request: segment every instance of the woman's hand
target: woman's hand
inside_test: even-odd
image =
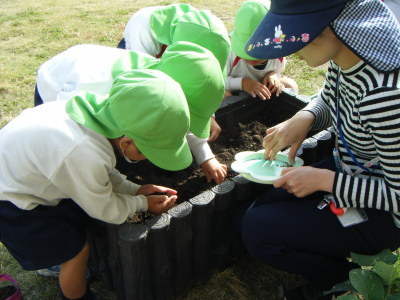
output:
[[[332,193],[335,174],[333,171],[326,169],[321,169],[308,166],[304,166],[300,167],[292,167],[283,169],[280,178],[275,180],[273,184],[276,189],[280,187],[284,189],[298,197],[304,197],[313,193],[317,191],[324,191]]]
[[[307,111],[301,111],[296,113],[292,118],[277,125],[273,127],[267,128],[266,135],[263,140],[263,145],[265,149],[265,157],[268,159],[274,159],[277,153],[283,149],[291,146],[289,153],[289,159],[293,164],[297,151],[306,137],[313,122],[315,118],[313,114]]]

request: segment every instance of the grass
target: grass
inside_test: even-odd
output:
[[[98,0],[1,0],[0,7],[0,128],[25,109],[33,106],[33,94],[36,78],[36,72],[40,65],[58,53],[74,45],[86,43],[115,47],[121,38],[124,27],[132,13],[144,6],[167,5],[176,1]],[[214,274],[205,285],[194,288],[180,300],[211,299],[221,300],[230,299],[276,299],[277,295],[276,287],[281,284],[288,286],[296,285],[301,279],[262,265],[250,257],[246,257],[225,271]],[[8,253],[2,244],[0,244],[0,273],[9,273],[20,282],[26,300],[53,300],[59,297],[57,279],[38,277],[35,272],[23,271],[18,264]],[[298,82],[301,94],[312,95],[321,87],[324,77],[324,67],[312,69],[293,56],[288,58],[285,74],[293,78]],[[239,0],[195,0],[184,1],[200,9],[209,9],[225,23],[229,31],[232,30],[235,13],[243,1]],[[115,299],[115,294],[99,281],[94,286],[103,295],[102,299]]]

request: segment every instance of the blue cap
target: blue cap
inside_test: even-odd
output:
[[[270,9],[248,41],[246,45],[245,51],[252,57],[260,59],[272,59],[287,56],[298,51],[304,47],[319,35],[339,14],[348,0],[272,0]]]

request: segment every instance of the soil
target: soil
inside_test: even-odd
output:
[[[242,119],[228,128],[223,128],[217,140],[209,143],[212,150],[219,162],[228,165],[228,179],[239,175],[230,169],[230,165],[234,160],[235,154],[242,151],[256,151],[262,149],[262,140],[268,127],[272,126],[289,118],[296,112],[282,107],[278,100],[270,100],[262,109],[244,119]],[[133,165],[126,164],[123,159],[118,158],[117,168],[122,173],[127,175],[128,179],[138,184],[155,184],[169,187],[178,190],[178,203],[186,201],[199,194],[215,186],[214,182],[207,183],[202,170],[195,162],[188,168],[177,172],[167,171],[159,168],[145,160]],[[144,219],[148,219],[148,214],[139,213],[137,217],[131,222],[140,222]]]

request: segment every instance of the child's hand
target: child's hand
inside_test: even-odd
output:
[[[281,93],[284,86],[281,82],[281,81],[277,73],[273,71],[272,71],[268,73],[267,74],[263,79],[263,83],[269,90],[271,94],[276,93],[276,96],[279,96]]]
[[[271,93],[269,89],[263,84],[255,80],[254,80],[247,78],[243,78],[242,81],[242,89],[249,94],[254,98],[257,96],[261,98],[263,100],[270,99],[271,95]]]
[[[169,196],[178,194],[176,190],[161,186],[150,184],[146,184],[148,185],[142,185],[138,190],[136,194],[138,195],[141,194],[146,196],[149,195],[156,194],[154,193],[161,194],[165,194]]]
[[[212,158],[212,159],[206,161],[201,164],[201,167],[207,179],[207,182],[211,182],[211,180],[214,180],[216,184],[218,184],[222,183],[225,179],[227,175],[227,166],[223,164],[220,164],[216,158]]]
[[[170,195],[148,195],[150,196],[145,196],[147,197],[148,207],[148,212],[152,213],[153,214],[160,214],[165,212],[170,209],[174,206],[177,199],[177,195],[168,196]]]
[[[224,95],[224,99],[233,95],[232,94],[230,91],[226,90],[225,89]]]
[[[214,117],[211,117],[210,135],[208,141],[210,142],[215,141],[218,137],[221,131],[221,128],[217,122]]]

